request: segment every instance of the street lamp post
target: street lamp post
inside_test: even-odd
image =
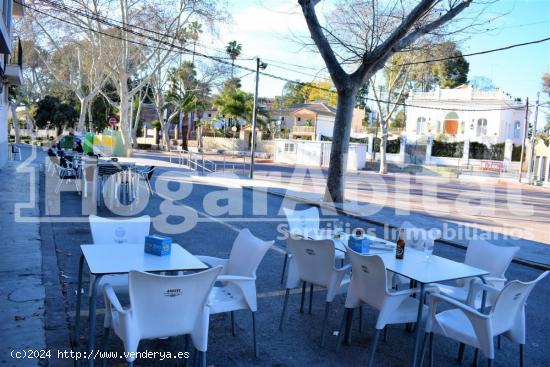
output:
[[[259,78],[259,71],[260,69],[264,70],[267,66],[267,63],[261,62],[260,58],[256,58],[256,71],[255,88],[253,110],[252,122],[251,143],[251,158],[249,178],[253,180],[254,170],[254,160],[256,137],[256,131],[257,109],[258,92]]]

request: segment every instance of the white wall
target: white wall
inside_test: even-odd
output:
[[[275,162],[290,164],[295,165],[324,166],[328,166],[330,156],[331,142],[310,141],[286,139],[275,139],[274,158]],[[355,144],[351,143],[348,153],[347,169],[353,171],[365,168],[366,158],[366,144]]]
[[[7,100],[7,86],[4,85],[3,91],[0,95],[0,168],[6,164],[8,157],[8,129],[7,122],[8,112],[9,108]]]
[[[318,115],[316,129],[316,140],[320,140],[321,139],[321,135],[329,137],[333,136],[334,123],[334,119],[335,118],[326,116],[320,115]]]

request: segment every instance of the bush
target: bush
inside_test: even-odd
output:
[[[442,141],[434,140],[433,142],[431,155],[437,157],[462,158],[463,154],[464,142],[458,142],[450,143]]]
[[[481,143],[475,142],[470,142],[469,159],[478,159],[493,160],[502,161],[504,158],[504,148],[505,144],[503,143],[495,144],[491,146],[487,146]]]
[[[512,161],[519,162],[521,159],[521,153],[522,147],[521,145],[515,146],[517,145],[513,145],[512,154]]]
[[[401,141],[400,136],[399,138],[392,140],[388,140],[387,142],[386,149],[386,153],[392,154],[396,154],[399,153],[400,149],[400,143]]]

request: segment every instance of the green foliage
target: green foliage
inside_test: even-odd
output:
[[[43,128],[47,127],[48,123],[60,130],[65,127],[74,127],[74,123],[78,116],[77,112],[73,105],[69,102],[62,102],[56,97],[48,95],[37,102],[35,108],[33,108],[33,117],[38,128]]]
[[[275,103],[275,109],[287,108],[296,105],[305,103],[305,98],[303,88],[303,86],[297,83],[287,82],[283,88],[283,94],[281,97],[277,97]]]
[[[462,158],[463,154],[464,142],[449,142],[434,140],[433,142],[431,155],[437,157]]]
[[[522,147],[521,145],[515,146],[517,145],[513,145],[512,154],[512,161],[517,162],[519,162],[521,159],[521,153]]]
[[[437,63],[433,67],[433,73],[438,82],[440,87],[445,88],[453,88],[466,83],[468,79],[469,65],[468,61],[464,58],[459,50],[455,50],[450,56],[457,57],[452,59],[447,60]]]
[[[406,123],[405,118],[405,112],[403,111],[399,111],[392,120],[391,124],[390,122],[390,127],[394,129],[400,129],[404,128]]]
[[[223,88],[220,94],[214,96],[212,103],[215,108],[217,108],[219,114],[223,115],[228,118],[235,119],[241,118],[250,121],[252,116],[253,106],[253,95],[249,93],[244,92],[233,83],[230,80],[224,84]]]
[[[469,158],[472,159],[497,160],[502,161],[504,158],[504,149],[505,143],[495,144],[491,146],[487,146],[481,143],[475,142],[471,142],[469,149]]]
[[[388,140],[386,146],[386,153],[392,154],[396,154],[399,153],[400,149],[401,138],[399,136],[399,138],[391,140]]]
[[[158,129],[162,128],[161,127],[161,122],[157,119],[151,122],[152,127]]]

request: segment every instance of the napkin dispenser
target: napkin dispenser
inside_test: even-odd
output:
[[[371,241],[367,238],[363,236],[357,236],[353,235],[349,237],[348,247],[354,251],[358,253],[365,253],[369,252],[370,248],[370,245]]]
[[[171,253],[171,249],[172,239],[169,237],[165,237],[154,235],[150,235],[145,237],[145,249],[144,247],[145,252],[151,254],[159,256],[169,255]]]

